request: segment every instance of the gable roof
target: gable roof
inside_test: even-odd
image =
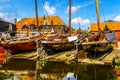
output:
[[[111,31],[108,27],[106,24],[103,30],[104,31]]]
[[[22,26],[22,29],[29,29],[29,25],[28,27],[26,24]]]
[[[120,30],[120,22],[104,22],[106,23],[101,23],[100,25],[100,29],[103,31],[105,29],[106,25],[110,30],[115,31]],[[91,25],[90,32],[98,31],[98,28],[97,23],[92,23]]]
[[[61,19],[59,18],[61,17],[55,16],[51,16],[47,17],[39,17],[38,20],[39,26],[42,25],[44,25],[44,21],[48,21],[48,22],[50,26],[53,21],[53,25],[59,25],[57,24],[64,25],[65,25],[64,21]],[[22,26],[26,24],[27,25],[35,24],[36,26],[36,18],[23,18],[23,19],[16,23],[17,31],[19,31]]]

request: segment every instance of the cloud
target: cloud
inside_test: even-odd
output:
[[[72,13],[78,12],[77,11],[81,8],[83,8],[88,6],[96,2],[93,0],[89,1],[91,2],[87,2],[81,5],[77,6],[73,6],[71,7]],[[68,5],[66,12],[67,14],[69,11],[69,7]]]
[[[79,24],[80,23],[82,25],[86,25],[90,23],[89,19],[83,19],[80,17],[76,17],[78,18],[75,18],[71,20],[72,24]]]
[[[119,15],[115,17],[114,20],[116,21],[120,21],[120,15]]]
[[[4,19],[2,20],[10,21],[10,19],[9,19],[7,14],[5,13],[0,13],[0,18]]]
[[[72,6],[71,8],[71,12],[74,13],[78,11],[81,7],[82,6]],[[69,7],[68,6],[66,14],[67,13],[69,12]]]
[[[85,4],[81,5],[81,8],[86,7],[90,5],[95,3],[95,0],[92,0],[88,2],[85,2]]]
[[[21,18],[17,18],[17,22],[21,21],[23,19]]]
[[[0,13],[0,16],[1,18],[5,16],[5,14],[4,13]]]
[[[55,14],[56,10],[56,8],[54,7],[50,7],[49,2],[45,2],[45,4],[43,8],[44,8],[44,9],[47,13],[47,14],[51,15]]]

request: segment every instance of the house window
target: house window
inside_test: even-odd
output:
[[[44,25],[49,25],[49,22],[48,21],[44,21]]]

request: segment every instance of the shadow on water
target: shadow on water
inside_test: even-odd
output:
[[[110,49],[112,50],[101,52],[87,52],[87,57],[91,59],[94,59],[99,58],[107,54],[111,53],[113,49]]]
[[[68,64],[64,62],[47,61],[34,61],[18,59],[12,59],[8,60],[5,64],[1,65],[0,72],[0,80],[6,80],[4,79],[15,80],[116,80],[116,76],[115,72],[111,67],[100,65],[91,65],[78,63],[74,63]]]

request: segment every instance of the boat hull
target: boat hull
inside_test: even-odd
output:
[[[72,49],[73,48],[75,48],[75,46],[74,42],[70,42],[58,41],[41,41],[42,45],[43,46],[45,50],[48,55],[57,54],[55,53],[60,52]]]
[[[0,47],[0,65],[3,64],[4,60],[5,60],[7,59],[3,57],[6,56],[5,50],[4,49]]]
[[[113,47],[109,41],[98,41],[94,42],[88,42],[82,43],[82,47],[85,51],[90,52],[105,52],[111,50],[109,49],[113,49]]]
[[[21,41],[17,42],[19,41],[15,41],[8,43],[2,44],[3,47],[11,54],[15,54],[19,52],[30,51],[31,50],[35,50],[36,48],[36,42],[25,40],[27,41]]]

